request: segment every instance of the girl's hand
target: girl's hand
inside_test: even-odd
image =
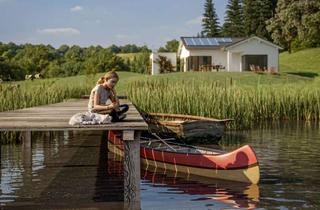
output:
[[[115,102],[113,104],[113,108],[116,110],[120,109],[119,108],[119,103]]]
[[[112,109],[116,108],[115,107],[115,105],[116,104],[112,103],[106,106],[106,108],[107,110]]]

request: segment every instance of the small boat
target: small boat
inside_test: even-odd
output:
[[[147,166],[151,166],[168,170],[189,174],[212,178],[243,182],[255,184],[259,183],[260,174],[258,161],[252,148],[248,145],[243,146],[240,148],[228,153],[218,150],[182,144],[173,143],[169,141],[154,139],[148,139],[150,140],[141,141],[140,148],[140,155],[142,163]],[[108,138],[109,143],[108,146],[110,151],[122,156],[123,156],[123,144],[120,133],[115,131],[109,131]]]
[[[212,118],[204,117],[189,115],[171,114],[161,113],[141,113],[143,117],[148,124],[150,132],[159,134],[160,136],[180,138],[188,140],[201,139],[209,138],[211,140],[218,140],[221,138],[225,131],[226,126],[228,122],[233,121],[230,119],[220,119],[222,120]]]

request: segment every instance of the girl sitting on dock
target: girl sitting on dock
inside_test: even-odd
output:
[[[101,114],[109,114],[112,118],[111,122],[117,122],[123,120],[126,116],[125,112],[127,112],[130,107],[126,104],[120,105],[119,100],[116,94],[115,87],[119,79],[118,74],[114,71],[108,71],[105,75],[98,80],[96,86],[92,90],[90,95],[89,100],[88,106],[89,112],[93,112]],[[107,104],[108,99],[110,99],[112,103]]]

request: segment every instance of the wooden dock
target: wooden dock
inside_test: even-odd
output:
[[[22,109],[4,112],[0,112],[0,131],[19,131],[23,132],[23,142],[26,149],[31,148],[31,131],[49,131],[84,130],[102,130],[106,131],[111,130],[118,130],[122,131],[122,138],[124,141],[125,152],[124,163],[124,201],[127,203],[131,203],[135,206],[140,205],[140,141],[140,132],[148,129],[148,126],[132,103],[125,99],[120,99],[120,104],[129,104],[129,110],[127,113],[127,117],[125,121],[100,125],[90,125],[72,126],[67,123],[74,114],[87,111],[88,99],[72,99],[61,103],[54,104]]]

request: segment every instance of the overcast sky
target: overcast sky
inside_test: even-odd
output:
[[[121,45],[127,44],[148,45],[149,48],[156,49],[172,39],[178,39],[182,36],[194,36],[201,31],[201,19],[203,12],[203,7],[205,0],[0,0],[0,41],[6,43],[11,41],[19,44],[24,43],[37,43],[50,44],[57,48],[63,44],[71,45],[76,44],[82,46],[99,45],[106,47],[112,44]],[[215,6],[221,23],[223,20],[227,0],[215,0]]]

